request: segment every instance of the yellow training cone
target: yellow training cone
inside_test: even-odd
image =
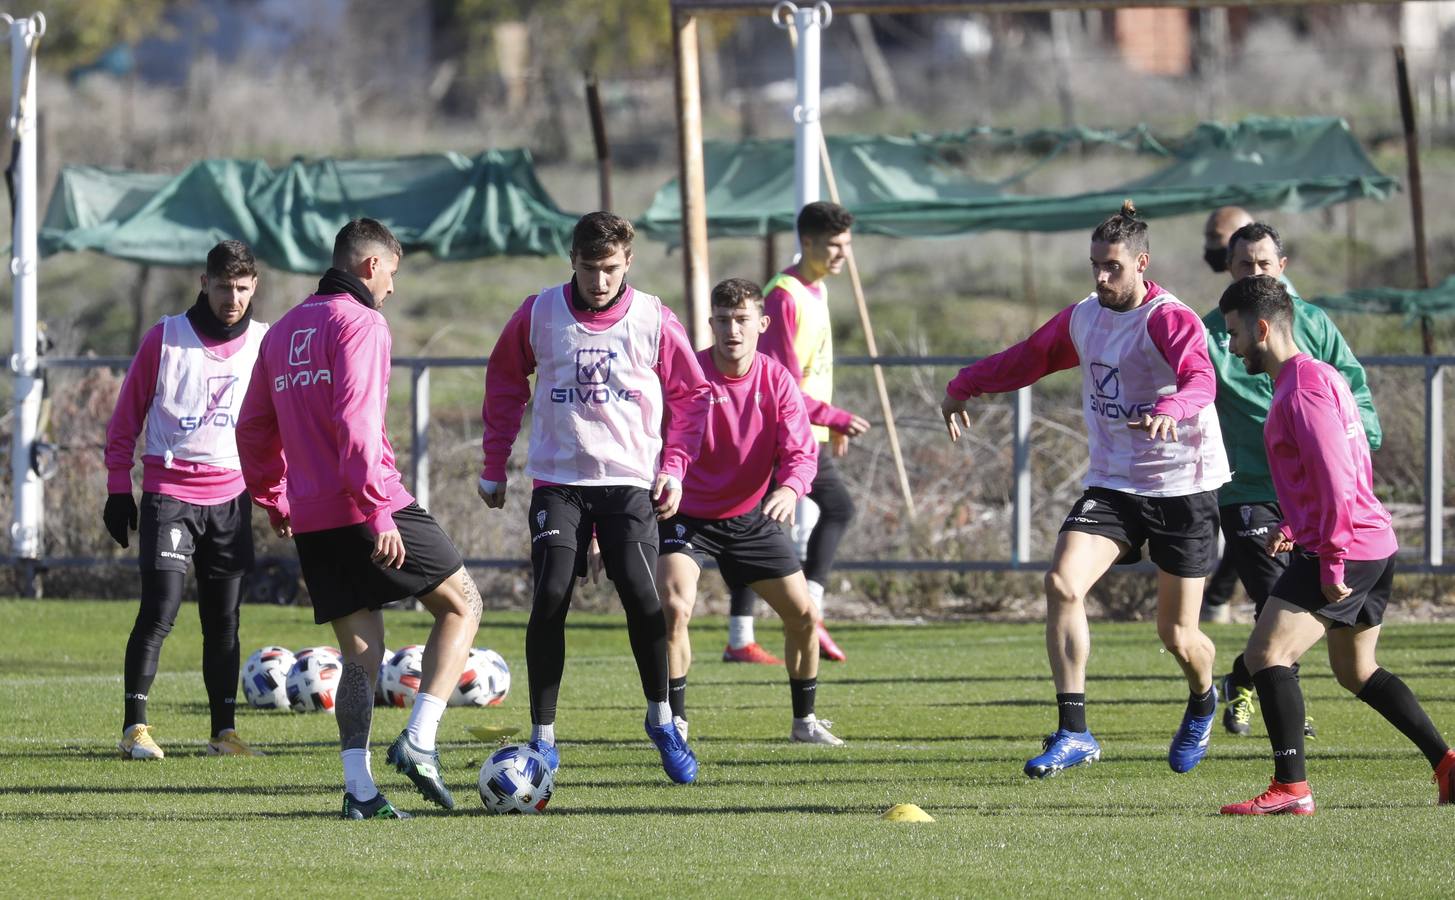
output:
[[[512,736],[521,730],[518,726],[484,725],[486,726],[467,726],[468,732],[478,739],[486,742],[503,739]]]
[[[895,804],[880,817],[885,820],[896,822],[935,822],[933,818],[916,805],[911,803]]]

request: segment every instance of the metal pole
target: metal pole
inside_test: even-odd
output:
[[[598,167],[600,199],[600,210],[611,211],[613,207],[611,185],[611,159],[597,77],[589,71],[586,75],[586,95]]]
[[[1417,124],[1403,45],[1396,45],[1394,49],[1398,93],[1404,132],[1409,174],[1409,190],[1413,228],[1414,247],[1418,285],[1421,290],[1428,290],[1431,285],[1425,229],[1422,181],[1419,154]],[[1426,355],[1434,355],[1432,324],[1428,315],[1423,314],[1420,318],[1423,350]]]
[[[428,509],[430,500],[428,431],[430,418],[430,372],[427,365],[416,363],[411,366],[411,474],[415,499],[421,507]]]
[[[792,28],[796,35],[795,54],[796,104],[792,111],[795,128],[795,213],[820,197],[819,147],[823,141],[820,119],[820,70],[821,28],[832,22],[832,12],[828,3],[823,0],[809,7],[799,7],[788,0],[782,0],[773,8],[772,19],[780,28]]]
[[[1011,567],[1018,568],[1030,561],[1031,548],[1030,525],[1031,512],[1030,431],[1032,419],[1032,392],[1029,386],[1015,391],[1013,405],[1013,492],[1011,554]]]
[[[1432,566],[1443,565],[1444,464],[1444,407],[1443,370],[1441,366],[1433,365],[1426,368],[1426,379],[1425,476],[1426,518],[1425,529],[1426,563]]]
[[[32,454],[38,431],[42,392],[38,361],[37,294],[38,277],[35,118],[36,95],[34,46],[45,32],[45,17],[38,13],[31,18],[8,21],[12,53],[12,116],[10,124],[16,147],[14,178],[15,202],[12,243],[13,311],[14,352],[9,363],[14,376],[14,427],[11,456],[13,487],[12,554],[20,566],[21,593],[39,597],[38,564],[42,551],[43,523],[43,482],[32,466]]]
[[[694,347],[704,348],[710,345],[708,247],[705,176],[700,78],[698,59],[699,48],[696,21],[690,14],[678,14],[674,21],[674,54],[676,62],[675,82],[678,120],[685,298],[688,314],[688,328]]]

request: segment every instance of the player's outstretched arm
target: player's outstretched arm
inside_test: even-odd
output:
[[[965,400],[953,397],[948,394],[942,399],[941,410],[951,441],[957,443],[963,430],[969,431],[970,421]]]
[[[483,462],[480,481],[499,486],[499,491],[481,492],[481,496],[492,509],[503,506],[507,462],[520,429],[525,410],[532,396],[530,376],[537,365],[530,342],[531,315],[536,296],[532,295],[515,312],[502,331],[490,355],[487,366],[481,415],[483,428],[482,444]],[[499,493],[498,503],[491,504],[485,493]]]

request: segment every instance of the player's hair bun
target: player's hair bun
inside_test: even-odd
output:
[[[1121,208],[1120,215],[1131,220],[1137,218],[1137,210],[1132,199],[1128,198],[1123,203]]]

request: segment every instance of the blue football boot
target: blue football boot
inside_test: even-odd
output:
[[[556,745],[539,740],[532,740],[525,745],[530,749],[540,754],[548,764],[550,770],[553,774],[559,769],[559,754]]]
[[[696,778],[698,767],[696,758],[681,735],[674,723],[670,721],[658,726],[651,725],[649,721],[644,720],[644,726],[647,734],[659,751],[664,770],[671,780],[679,784],[692,783]]]
[[[1216,713],[1218,694],[1215,686],[1212,690],[1213,711],[1205,716],[1195,716],[1189,709],[1185,714],[1169,746],[1168,757],[1169,765],[1174,772],[1183,773],[1191,771],[1205,757],[1209,745]]]
[[[1043,753],[1025,762],[1024,771],[1027,776],[1040,779],[1055,776],[1065,769],[1098,761],[1101,755],[1101,747],[1090,732],[1073,732],[1059,728],[1055,733],[1047,736],[1042,743]]]

